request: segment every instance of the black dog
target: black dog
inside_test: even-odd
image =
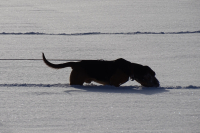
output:
[[[118,87],[129,80],[129,77],[131,80],[135,80],[145,87],[159,87],[159,81],[155,78],[155,73],[150,67],[141,65],[140,64],[132,63],[121,58],[116,60],[111,61],[97,60],[84,60],[77,62],[69,62],[61,64],[56,64],[50,63],[45,57],[43,53],[43,59],[44,63],[50,67],[57,69],[68,67],[72,67],[72,71],[70,77],[70,85],[83,85],[84,82],[89,83],[93,81],[104,85],[112,85]]]

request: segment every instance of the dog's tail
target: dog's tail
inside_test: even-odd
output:
[[[45,57],[44,53],[42,53],[43,60],[46,65],[52,68],[59,69],[67,67],[73,67],[75,64],[75,62],[69,62],[61,64],[54,64],[48,61]]]

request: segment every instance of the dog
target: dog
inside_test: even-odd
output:
[[[70,75],[70,85],[83,85],[85,81],[85,83],[91,83],[92,81],[105,85],[109,85],[113,86],[118,87],[126,82],[130,79],[133,81],[135,80],[143,86],[148,87],[159,87],[159,82],[155,76],[157,74],[148,66],[144,66],[136,63],[132,63],[122,58],[110,61],[100,60],[83,60],[76,62],[68,62],[60,64],[54,64],[48,61],[45,56],[42,52],[42,57],[45,64],[50,67],[55,69],[59,69],[67,67],[71,67],[72,71]]]

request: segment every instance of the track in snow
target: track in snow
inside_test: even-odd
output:
[[[26,33],[18,32],[19,33],[11,32],[1,32],[0,35],[59,35],[72,36],[76,36],[91,35],[130,35],[145,34],[187,34],[200,33],[200,30],[196,30],[198,31],[187,31],[171,32],[139,32],[141,31],[133,32],[121,32],[111,33],[97,32],[93,32],[77,33],[69,33],[71,34],[65,33],[49,33],[33,32],[24,32]]]

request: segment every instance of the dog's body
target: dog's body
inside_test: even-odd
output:
[[[47,61],[44,55],[43,53],[43,60],[47,66],[57,69],[68,67],[72,67],[72,71],[70,77],[70,85],[83,85],[84,82],[89,83],[93,81],[104,85],[112,85],[118,87],[122,84],[126,82],[131,78],[133,81],[134,79],[138,82],[144,86],[149,87],[153,87],[153,86],[157,87],[159,86],[159,82],[155,77],[155,72],[150,68],[151,67],[139,65],[141,64],[132,63],[121,58],[113,61],[95,60],[84,60],[77,62],[69,62],[61,64],[54,64]]]

